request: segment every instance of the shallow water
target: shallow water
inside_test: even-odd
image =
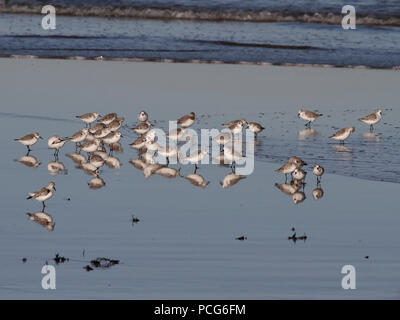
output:
[[[400,33],[397,27],[357,26],[357,30],[343,30],[339,22],[332,25],[292,22],[284,22],[273,23],[194,21],[113,18],[57,16],[57,30],[43,30],[41,26],[42,15],[0,14],[0,55],[33,55],[43,57],[79,57],[92,58],[101,56],[105,58],[131,58],[148,60],[152,59],[182,61],[200,60],[233,63],[242,62],[284,64],[314,64],[336,66],[365,66],[375,68],[391,68],[400,66]]]
[[[296,107],[273,107],[275,98],[271,95],[268,107],[257,102],[266,100],[255,87],[249,88],[248,76],[257,78],[258,68],[221,68],[219,78],[211,80],[209,66],[134,64],[58,61],[0,60],[0,66],[7,76],[2,89],[4,108],[0,116],[0,146],[3,151],[0,162],[2,201],[0,231],[0,298],[200,298],[344,298],[399,298],[400,263],[397,227],[400,221],[396,199],[400,185],[341,176],[328,172],[344,170],[347,163],[360,174],[354,160],[340,161],[331,154],[332,144],[323,145],[324,137],[331,129],[328,119],[339,126],[345,121],[344,114],[319,107],[319,112],[333,113],[331,118],[322,119],[314,128],[320,133],[314,142],[320,149],[308,145],[310,140],[298,140],[298,131],[304,127],[299,119],[287,132],[281,129],[296,120]],[[198,172],[211,182],[205,189],[197,188],[183,178],[168,179],[155,175],[147,179],[128,162],[138,154],[128,146],[136,136],[124,127],[123,153],[114,153],[123,163],[120,170],[103,167],[100,175],[107,185],[99,190],[90,190],[87,184],[91,177],[78,170],[66,154],[75,151],[70,143],[61,150],[59,160],[68,170],[67,174],[50,175],[46,165],[55,159],[44,141],[40,141],[31,152],[41,163],[36,169],[14,161],[25,154],[25,147],[11,140],[31,131],[39,131],[45,138],[55,133],[68,136],[83,126],[73,115],[95,109],[103,113],[114,111],[127,118],[129,127],[134,123],[136,114],[143,106],[160,127],[165,127],[163,120],[194,110],[200,118],[193,128],[211,127],[222,120],[243,117],[265,123],[266,131],[259,139],[254,173],[230,188],[222,189],[219,182],[231,169],[218,166],[201,166]],[[311,193],[316,187],[316,178],[308,174],[304,202],[295,205],[291,198],[276,188],[274,183],[284,183],[284,177],[274,172],[283,157],[294,153],[310,162],[319,156],[328,173],[323,176],[321,186],[325,194],[320,200],[313,200]],[[57,190],[45,209],[54,219],[55,227],[53,232],[28,219],[26,213],[40,211],[41,205],[33,200],[25,200],[27,193],[46,185],[51,180],[55,181]],[[377,144],[382,148],[388,146],[387,138],[394,129],[382,121],[377,130],[381,134],[379,142],[359,146],[359,131],[369,131],[360,124],[346,146],[355,150],[366,149],[369,155],[376,152]],[[57,265],[57,290],[41,289],[41,268],[47,262],[52,265],[56,252],[70,260]],[[276,71],[287,80],[287,88],[299,77],[309,77],[309,82],[318,81],[317,70],[293,69],[266,69],[269,78]],[[347,264],[355,265],[357,272],[357,290],[341,289],[341,267]],[[109,268],[87,272],[82,268],[99,256],[120,260],[120,264]],[[240,72],[243,79],[241,97],[249,102],[246,111],[238,111],[241,100],[236,98],[232,73]],[[294,226],[298,236],[306,234],[307,240],[294,243],[288,240]],[[389,115],[386,123],[394,123],[398,113],[394,108],[383,112]],[[335,73],[338,78],[346,74],[350,79],[361,71]],[[35,77],[54,80],[30,85]],[[192,173],[194,166],[182,166],[182,174]],[[378,172],[383,170],[376,158],[371,158]],[[212,82],[224,81],[217,91]],[[391,158],[387,153],[385,162],[397,157],[393,150]],[[175,83],[163,80],[174,74]],[[132,215],[141,220],[132,225]],[[378,80],[381,74],[373,72],[373,79]],[[279,134],[284,134],[282,143],[278,143]],[[247,236],[245,241],[234,240],[241,236]],[[389,82],[392,73],[384,73]],[[194,107],[201,102],[205,109]],[[329,93],[323,93],[324,100],[329,98]],[[384,105],[393,103],[388,97]],[[130,81],[124,81],[126,71]],[[281,97],[282,104],[288,101]]]

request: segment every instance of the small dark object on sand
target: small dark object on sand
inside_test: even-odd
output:
[[[134,224],[139,222],[140,220],[136,217],[133,215],[132,214],[132,218],[131,221],[133,226]]]
[[[69,259],[64,257],[59,256],[58,252],[53,259],[56,263],[56,264],[63,263],[67,261],[69,261]]]
[[[237,240],[243,241],[248,239],[246,238],[248,237],[243,236],[239,237],[234,239]]]
[[[368,259],[369,259],[369,256],[366,256],[363,258]]]
[[[23,257],[22,260],[23,263],[26,263],[27,262],[27,258]]]
[[[90,262],[93,267],[98,268],[109,268],[114,265],[119,264],[119,260],[114,260],[106,258],[98,258],[94,260],[93,260]]]
[[[85,270],[89,272],[90,271],[95,270],[93,268],[88,265],[87,264],[84,268]]]
[[[297,237],[296,234],[296,232],[294,232],[293,235],[288,237],[288,240],[292,240],[294,243],[298,240],[303,240],[305,242],[307,238],[306,234],[305,234],[302,236]],[[294,227],[292,230],[293,232]]]

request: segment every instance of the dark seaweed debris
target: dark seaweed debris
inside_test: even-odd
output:
[[[292,228],[291,231],[294,232],[293,235],[288,237],[288,240],[292,240],[294,243],[298,240],[303,240],[305,242],[307,238],[306,234],[304,232],[304,235],[302,236],[297,237],[296,235],[295,228]]]
[[[56,264],[63,263],[70,260],[68,259],[70,258],[66,258],[61,256],[57,253],[53,259],[54,260]]]
[[[234,239],[237,240],[242,241],[247,240],[247,237],[243,236],[239,237]]]
[[[119,264],[120,261],[106,258],[102,257],[104,258],[98,258],[90,262],[91,266],[91,267],[104,269],[109,268],[114,265]]]

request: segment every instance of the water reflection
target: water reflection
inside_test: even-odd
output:
[[[55,226],[55,224],[51,215],[47,213],[43,212],[39,212],[35,213],[27,213],[28,216],[30,220],[35,222],[41,225],[46,228],[50,231],[53,231]]]
[[[309,128],[299,131],[298,136],[299,140],[305,140],[317,135],[319,133],[314,129],[312,128]]]
[[[312,191],[312,195],[314,200],[317,200],[323,197],[324,193],[324,192],[321,186],[320,185]]]
[[[24,156],[23,156],[16,160],[14,160],[28,167],[32,167],[35,168],[39,167],[41,163],[39,162],[35,156],[32,156],[28,154]]]
[[[247,176],[239,175],[238,175],[232,172],[233,173],[228,173],[224,178],[222,182],[220,182],[221,186],[225,189],[230,187],[236,184],[243,179],[247,178],[245,177]]]
[[[56,161],[52,161],[48,163],[47,168],[50,174],[50,175],[55,176],[61,173],[63,174],[67,174],[68,172],[63,163],[61,162]]]
[[[189,174],[183,177],[186,179],[193,185],[196,186],[203,188],[205,188],[210,182],[208,181],[207,183],[204,178],[204,177],[198,174],[194,173],[195,174]]]
[[[88,185],[90,189],[99,189],[105,186],[106,184],[103,179],[98,176],[96,176],[89,181]]]
[[[380,140],[380,135],[376,133],[372,132],[366,132],[368,133],[363,133],[361,136],[365,139],[369,141],[379,142]]]

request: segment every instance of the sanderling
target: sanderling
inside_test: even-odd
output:
[[[72,142],[77,143],[75,144],[83,142],[86,138],[88,134],[89,131],[88,128],[83,128],[83,129],[75,133],[70,137],[66,138],[67,139]]]
[[[319,187],[317,188],[312,191],[312,195],[315,201],[316,200],[317,200],[323,197],[324,193],[323,189]]]
[[[123,153],[123,149],[121,144],[119,143],[121,142],[115,142],[117,143],[113,143],[109,144],[109,148],[111,153],[115,151],[115,152],[122,153]],[[122,135],[121,137],[123,137]]]
[[[79,148],[85,152],[90,153],[96,151],[99,146],[101,141],[98,139],[96,139],[92,141],[88,141],[83,144],[84,145],[79,145],[78,148]]]
[[[265,129],[262,125],[256,122],[248,122],[248,126],[251,131],[256,135]]]
[[[234,120],[227,123],[222,124],[222,126],[229,127],[233,126],[231,125],[236,125],[240,123],[244,124],[243,125],[243,126],[247,123],[245,119],[240,119],[242,120]]]
[[[167,134],[166,135],[167,138],[173,141],[182,141],[185,132],[185,128],[177,128],[172,130]]]
[[[298,117],[309,122],[306,123],[306,126],[310,126],[311,124],[311,122],[315,121],[315,120],[323,115],[321,114],[306,110],[301,110],[301,108],[298,112]]]
[[[328,138],[330,138],[340,141],[340,143],[344,144],[344,140],[345,140],[349,137],[351,133],[355,131],[355,127],[347,127],[338,131],[333,135]]]
[[[226,126],[231,130],[232,134],[236,135],[241,133],[246,123],[247,122],[240,121],[236,123],[229,126]]]
[[[26,166],[36,168],[41,164],[37,159],[37,158],[31,155],[27,155],[20,157],[20,158],[16,160],[14,160],[25,165]]]
[[[201,175],[197,174],[189,174],[184,176],[184,178],[188,180],[192,185],[197,186],[203,188],[204,188],[211,182],[206,182],[204,178]]]
[[[53,231],[55,226],[55,223],[53,223],[53,219],[51,215],[47,213],[43,212],[38,212],[36,213],[27,213],[27,214],[29,217],[29,219],[36,222],[44,227],[46,227],[49,231]]]
[[[81,115],[75,117],[81,120],[87,124],[85,125],[90,125],[92,123],[96,121],[99,116],[99,113],[96,112],[92,113],[88,113]]]
[[[380,109],[375,112],[368,115],[359,119],[359,121],[363,122],[369,125],[370,125],[370,131],[373,131],[373,126],[379,122],[382,118],[382,109],[381,111]]]
[[[140,134],[144,134],[149,131],[151,127],[151,123],[148,121],[144,122],[142,122],[137,125],[136,127],[132,128],[130,128],[136,132],[136,133]]]
[[[110,124],[111,122],[117,118],[117,114],[115,113],[111,113],[106,115],[105,116],[98,120],[98,122],[102,123],[106,125]]]
[[[166,178],[172,178],[179,177],[180,175],[180,169],[176,169],[167,167],[162,167],[160,168],[154,172],[154,173],[162,176]]]
[[[42,211],[44,210],[45,206],[45,201],[49,199],[53,196],[53,189],[56,190],[54,182],[50,182],[47,186],[37,191],[30,193],[27,199],[34,199],[40,202],[42,202],[43,206]]]
[[[300,181],[304,179],[305,179],[307,173],[303,170],[300,168],[296,168],[292,173],[292,177],[296,180],[300,180]]]
[[[35,144],[38,140],[39,138],[42,139],[42,138],[39,133],[32,133],[34,134],[29,134],[21,138],[15,139],[14,140],[19,142],[26,146],[29,152],[31,150],[30,147],[31,146]]]
[[[290,174],[294,172],[297,168],[301,168],[302,166],[306,165],[304,161],[297,157],[291,157],[288,162],[283,165],[279,169],[275,170],[276,172],[285,174],[285,177],[287,181],[287,174]]]
[[[190,114],[183,116],[179,119],[178,118],[177,124],[184,128],[187,128],[193,125],[195,120],[195,114],[196,113],[192,112]]]
[[[193,152],[193,153],[186,157],[180,157],[180,162],[188,162],[195,165],[195,170],[194,172],[195,174],[198,168],[197,164],[202,161],[202,160],[208,153],[208,151],[206,150],[200,150]]]
[[[107,135],[111,133],[111,131],[109,127],[105,127],[105,128],[97,130],[93,135],[96,139],[102,139],[107,136]]]
[[[121,118],[117,118],[111,122],[108,126],[109,128],[112,132],[116,131],[120,129],[122,125],[122,122],[126,119],[122,117]]]
[[[130,145],[133,149],[137,149],[138,150],[144,148],[148,140],[147,139],[145,136],[140,136],[132,143]]]
[[[144,122],[148,120],[148,115],[145,111],[141,111],[138,116],[139,123],[140,122]]]
[[[246,178],[246,176],[242,175],[238,175],[234,173],[228,173],[224,178],[222,182],[220,182],[221,185],[224,189],[234,185],[238,183],[241,180]]]
[[[175,146],[168,146],[164,147],[160,147],[156,152],[167,159],[167,163],[169,163],[169,159],[171,158],[175,160],[177,160],[177,159],[179,152],[179,148]]]
[[[63,139],[56,135],[54,135],[48,139],[48,147],[51,149],[55,149],[55,151],[54,155],[57,156],[59,151],[59,149],[63,147],[67,140]]]
[[[122,137],[122,133],[118,131],[114,132],[112,132],[110,133],[101,140],[106,144],[110,145],[111,144],[118,143],[119,141]]]
[[[213,139],[216,143],[222,146],[231,142],[232,138],[232,134],[227,132],[222,132],[213,138]]]
[[[98,131],[98,130],[103,129],[107,127],[108,126],[102,123],[96,123],[95,125],[88,129],[89,131],[89,133],[93,134]]]
[[[317,177],[317,182],[321,181],[320,180],[320,179],[324,173],[324,168],[321,166],[317,164],[313,167],[313,172]]]

